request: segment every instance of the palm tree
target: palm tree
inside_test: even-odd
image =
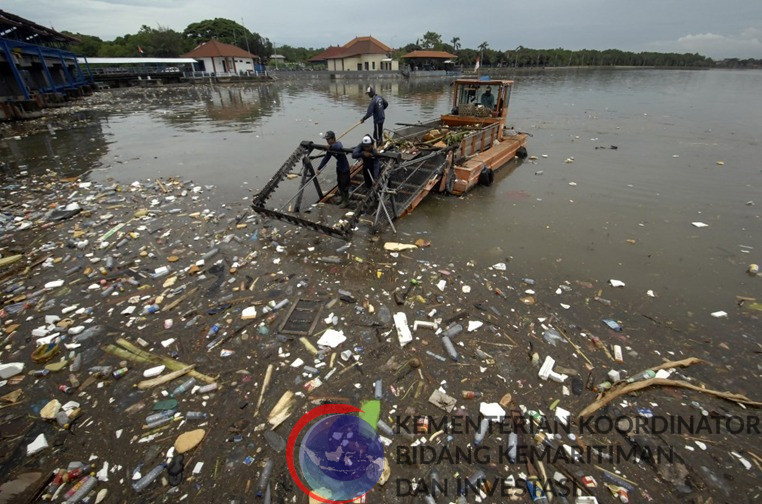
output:
[[[478,48],[482,53],[487,50],[488,46],[488,42],[484,41],[486,42],[482,42],[478,47]]]
[[[454,51],[457,52],[461,47],[460,41],[460,37],[453,37],[451,41],[452,46]]]

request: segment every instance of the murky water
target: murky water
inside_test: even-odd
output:
[[[691,325],[709,330],[721,327],[709,314],[724,309],[731,319],[746,319],[750,311],[736,307],[736,295],[762,298],[762,278],[753,278],[744,273],[749,263],[762,263],[761,195],[762,72],[619,70],[563,70],[517,76],[509,120],[519,130],[533,133],[527,149],[539,159],[503,169],[492,188],[480,188],[463,198],[432,197],[398,225],[401,242],[424,234],[435,247],[434,254],[447,263],[447,256],[487,263],[511,258],[510,268],[547,285],[578,280],[604,285],[611,277],[626,282],[624,289],[605,287],[602,295],[630,308],[685,327]],[[209,87],[115,92],[114,104],[105,111],[81,114],[79,126],[27,137],[0,141],[0,156],[33,171],[52,169],[66,175],[86,173],[93,179],[114,178],[122,182],[177,174],[220,187],[226,198],[241,200],[260,188],[302,140],[316,140],[329,128],[341,134],[362,116],[367,105],[363,82],[308,80],[244,87]],[[432,118],[450,108],[449,80],[373,82],[390,103],[386,126]],[[344,137],[345,146],[353,146],[369,129],[367,122]],[[696,220],[709,225],[703,229],[690,225]],[[645,295],[652,288],[656,298]]]

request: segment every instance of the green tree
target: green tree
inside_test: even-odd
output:
[[[431,31],[427,31],[423,36],[420,42],[421,49],[434,50],[440,50],[442,45],[442,40],[441,35],[435,32]]]
[[[89,57],[96,57],[100,48],[104,42],[100,38],[93,36],[78,33],[74,33],[63,31],[62,33],[78,39],[79,43],[72,43],[67,46],[66,49],[78,55]]]
[[[273,52],[272,44],[268,39],[254,32],[250,31],[235,21],[223,18],[215,18],[189,24],[183,32],[185,37],[197,45],[212,39],[216,39],[224,43],[228,43],[249,51],[266,60]]]
[[[460,50],[461,46],[460,41],[460,37],[457,37],[457,36],[452,38],[450,42],[455,53]]]

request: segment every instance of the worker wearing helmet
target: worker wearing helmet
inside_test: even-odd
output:
[[[380,162],[377,156],[376,157],[377,152],[373,144],[373,140],[369,135],[365,135],[362,139],[361,143],[356,146],[352,153],[352,159],[362,159],[363,163],[363,173],[366,187],[369,189],[378,177],[380,172]]]
[[[376,145],[380,145],[383,140],[383,126],[385,119],[385,110],[388,106],[388,102],[382,97],[376,94],[373,86],[368,86],[366,92],[371,99],[366,113],[360,121],[363,122],[372,116],[374,124],[373,138],[375,139]]]

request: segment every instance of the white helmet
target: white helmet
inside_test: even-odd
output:
[[[365,145],[371,145],[373,142],[372,136],[366,135],[362,138],[362,144]]]

